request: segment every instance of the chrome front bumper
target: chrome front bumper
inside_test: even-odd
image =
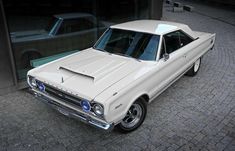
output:
[[[37,99],[45,103],[46,103],[64,115],[65,115],[72,118],[77,119],[90,125],[93,126],[100,128],[104,130],[111,131],[113,129],[114,125],[115,124],[111,124],[104,122],[99,121],[95,119],[90,116],[77,111],[67,107],[48,97],[42,94],[41,94],[33,89],[30,89],[31,93],[32,91],[33,93]]]

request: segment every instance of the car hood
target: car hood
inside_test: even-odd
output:
[[[47,65],[38,69],[35,75],[39,79],[48,84],[78,96],[91,100],[108,88],[133,72],[140,69],[143,65],[142,62],[136,60],[132,58],[129,58],[112,54],[110,54],[92,49],[88,49],[77,53],[73,55]]]
[[[30,31],[19,31],[10,33],[11,37],[11,40],[14,42],[25,41],[29,40],[33,40],[45,38],[49,36],[48,34],[49,33],[44,30],[32,30]]]

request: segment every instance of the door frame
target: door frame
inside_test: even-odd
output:
[[[1,42],[4,44],[2,44],[4,48],[2,51],[7,51],[7,55],[6,58],[10,64],[9,66],[11,69],[11,73],[12,77],[11,77],[13,80],[13,85],[17,86],[18,83],[16,71],[15,63],[13,54],[12,49],[9,33],[8,26],[7,27],[7,22],[5,14],[5,10],[4,9],[2,0],[0,0],[0,26],[4,27],[2,28],[2,32],[0,32],[0,36],[4,37],[5,40]]]

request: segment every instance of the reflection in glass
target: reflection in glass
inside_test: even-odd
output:
[[[94,47],[95,49],[103,51],[106,51],[110,53],[118,54],[128,56],[139,59],[144,60],[155,60],[156,58],[160,36],[158,35],[153,35],[151,34],[132,31],[117,29],[112,29],[110,28],[101,38]]]
[[[139,19],[148,19],[148,1],[136,0],[78,0],[71,0],[49,1],[38,0],[36,1],[23,0],[19,1],[9,0],[3,0],[4,7],[10,33],[9,34],[11,38],[13,55],[18,75],[18,80],[25,80],[27,71],[32,68],[36,67],[62,57],[92,46],[98,38],[109,26],[119,23]]]

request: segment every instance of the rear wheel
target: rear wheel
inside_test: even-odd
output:
[[[125,133],[133,131],[139,127],[143,122],[146,116],[147,110],[147,105],[146,101],[142,98],[140,98],[132,104],[123,120],[117,125],[117,127],[121,132]]]
[[[197,60],[196,61],[189,71],[186,73],[186,75],[191,76],[195,76],[198,72],[200,68],[201,62],[201,58],[200,58]]]

